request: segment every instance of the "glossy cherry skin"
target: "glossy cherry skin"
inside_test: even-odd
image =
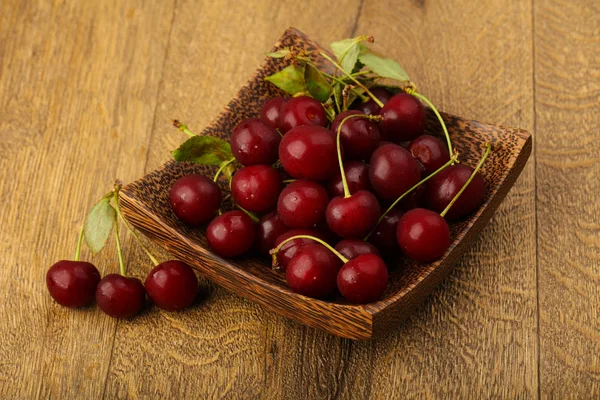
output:
[[[283,138],[279,147],[279,158],[284,169],[290,176],[300,179],[308,179],[318,181],[323,181],[333,178],[339,170],[339,165],[337,155],[336,141],[332,132],[325,128],[318,126],[300,126],[288,132]]]
[[[410,193],[399,203],[398,207],[404,211],[407,211],[416,208],[425,208],[425,198],[424,193],[425,195],[426,188],[425,183],[415,189]]]
[[[397,241],[402,251],[410,258],[418,262],[424,263],[433,261],[441,257],[449,247],[450,243],[450,230],[445,220],[437,213],[433,211],[421,208],[417,208],[407,212],[400,218],[397,228]]]
[[[117,274],[108,274],[100,282],[97,287],[95,295],[97,304],[100,309],[110,316],[117,318],[129,318],[141,312],[145,302],[145,291],[144,287],[139,279],[131,277],[127,277]]]
[[[192,268],[187,264],[181,261],[175,260],[171,260],[159,264],[152,269],[146,278],[144,285],[147,293],[154,304],[163,309],[169,311],[175,311],[183,309],[191,305],[196,297],[198,289],[198,279]]]
[[[372,155],[369,170],[369,180],[376,194],[384,200],[393,201],[421,180],[421,168],[418,163],[407,150],[398,145],[392,144],[387,144],[378,148]]]
[[[383,117],[383,121],[378,124],[387,139],[395,143],[411,140],[423,134],[425,129],[426,114],[423,106],[419,100],[413,96],[405,93],[399,93],[390,98],[381,110],[379,114]]]
[[[282,190],[277,203],[277,211],[284,224],[291,228],[310,228],[317,224],[324,218],[329,199],[327,192],[323,186],[315,182],[306,180],[298,180],[289,184]]]
[[[370,192],[362,190],[346,198],[342,197],[336,197],[331,200],[328,205],[325,213],[328,226],[335,233],[341,237],[346,238],[362,238],[372,230],[381,214],[380,206],[375,196]]]
[[[288,284],[293,291],[302,295],[315,298],[326,298],[334,294],[336,290],[336,278],[342,263],[338,257],[333,254],[330,250],[319,244],[311,243],[303,246],[291,260],[286,270],[286,279]]]
[[[280,134],[272,127],[268,126],[262,121],[255,118],[242,120],[234,129],[231,135],[230,142],[232,152],[235,158],[242,164],[246,166],[262,164],[271,165],[277,161],[278,157],[278,150],[281,139]]]
[[[430,135],[424,134],[413,140],[408,146],[408,150],[424,167],[426,175],[430,174],[441,168],[444,164],[450,160],[450,157],[447,145],[440,139]]]
[[[261,213],[271,210],[275,207],[280,193],[283,188],[283,176],[279,170],[267,165],[254,165],[239,169],[233,176],[231,184],[231,190],[232,196],[235,202],[248,211]]]
[[[358,110],[364,114],[369,115],[378,115],[381,109],[381,107],[371,99],[361,104],[360,99],[352,105],[352,109]],[[386,89],[382,87],[376,87],[369,90],[376,97],[384,104],[394,95]]]
[[[370,303],[380,299],[386,288],[388,283],[388,271],[384,262],[379,256],[372,254],[363,254],[347,262],[340,270],[337,277],[337,285],[340,292],[344,298],[353,303],[360,304]]]
[[[282,105],[287,101],[287,98],[281,97],[275,97],[266,101],[263,106],[260,113],[260,119],[268,126],[274,129],[278,129],[279,127],[280,114]]]
[[[210,248],[218,255],[224,257],[236,257],[248,252],[254,243],[255,235],[255,228],[254,223],[248,215],[241,211],[237,210],[233,210],[225,213],[217,217],[211,222],[207,228],[206,235],[207,242]]]
[[[289,99],[281,106],[279,124],[279,130],[284,134],[294,128],[299,126],[314,125],[324,127],[326,126],[328,122],[327,115],[323,106],[319,101],[307,96],[300,96]]]
[[[94,301],[96,288],[100,280],[100,275],[96,267],[92,264],[88,262],[65,260],[61,260],[51,266],[46,275],[46,283],[49,293],[56,302],[63,306],[73,308],[78,308],[86,306],[90,304]]]
[[[428,181],[426,185],[425,198],[428,208],[437,212],[442,212],[460,190],[472,174],[474,169],[472,167],[462,164],[456,164],[446,168]],[[445,217],[449,220],[458,220],[468,215],[473,212],[483,203],[485,196],[485,182],[483,176],[478,172],[462,194],[460,196],[447,213]]]
[[[363,254],[372,254],[380,256],[380,253],[376,247],[370,243],[364,241],[359,239],[345,239],[336,244],[335,249],[339,252],[345,257],[350,260],[355,258]]]
[[[373,244],[384,256],[389,256],[396,255],[399,251],[397,239],[397,225],[404,212],[399,209],[395,208],[385,215],[375,228],[369,238],[369,242]]]
[[[285,271],[290,261],[303,246],[307,244],[316,243],[314,240],[305,238],[296,238],[283,245],[277,254],[278,265]],[[310,229],[292,229],[277,237],[273,247],[275,248],[285,240],[294,236],[301,235],[305,235],[314,237],[327,241],[323,233]]]
[[[222,198],[221,191],[217,184],[210,179],[200,174],[191,174],[178,179],[172,187],[169,194],[169,200],[172,208],[176,216],[182,221],[188,225],[193,226],[198,226],[208,222],[215,216],[221,204]]]
[[[342,125],[340,135],[340,142],[344,149],[344,155],[347,160],[362,160],[369,159],[372,154],[378,146],[380,141],[380,136],[379,129],[376,123],[367,119],[355,117],[348,120]],[[333,121],[330,128],[334,135],[338,135],[338,129],[343,120],[351,115],[361,115],[362,113],[356,110],[348,110],[337,115]]]
[[[363,162],[359,161],[348,161],[344,163],[344,170],[348,186],[351,194],[353,194],[361,190],[373,191],[369,179],[369,166]],[[344,196],[344,191],[341,174],[338,172],[336,176],[328,182],[328,191],[331,198],[338,196]]]
[[[275,247],[275,242],[278,237],[290,230],[283,222],[275,211],[264,215],[257,224],[256,235],[256,240],[255,244],[259,252],[268,256],[270,250]]]

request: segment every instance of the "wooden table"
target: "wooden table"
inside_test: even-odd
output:
[[[0,268],[0,398],[264,398],[268,399],[381,398],[598,398],[600,394],[600,160],[597,147],[600,136],[600,2],[589,0],[464,0],[252,2],[224,1],[31,1],[7,0],[0,2]],[[479,240],[448,279],[408,321],[386,337],[372,342],[352,342],[301,326],[202,280],[203,299],[197,307],[181,313],[165,313],[154,308],[129,322],[111,319],[93,307],[76,312],[56,305],[45,290],[44,274],[56,260],[72,257],[77,233],[85,212],[110,186],[116,176],[128,183],[161,165],[185,136],[171,127],[170,120],[177,116],[198,132],[218,113],[263,60],[263,54],[288,26],[295,26],[323,43],[360,34],[374,34],[376,47],[400,61],[424,94],[445,111],[493,123],[520,127],[533,132],[536,148],[523,174]],[[144,277],[151,266],[129,235],[124,235],[126,260],[133,276]],[[92,259],[103,274],[117,270],[116,251],[112,242],[104,253]],[[168,255],[155,248],[163,260]]]

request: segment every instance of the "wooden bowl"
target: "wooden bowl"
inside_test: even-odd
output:
[[[168,201],[168,191],[175,181],[186,174],[204,172],[212,174],[215,170],[189,163],[168,162],[161,168],[122,188],[120,204],[127,219],[150,238],[182,260],[193,266],[216,283],[235,293],[255,301],[272,310],[310,326],[328,331],[336,335],[352,339],[363,340],[382,334],[408,316],[449,272],[464,252],[476,239],[512,186],[526,163],[532,148],[531,135],[523,130],[489,125],[450,115],[442,114],[462,162],[474,166],[482,155],[484,142],[490,142],[494,148],[482,170],[487,184],[485,202],[476,213],[461,222],[451,224],[452,242],[444,256],[434,263],[423,265],[407,260],[399,254],[397,265],[390,267],[390,283],[382,299],[368,305],[352,305],[340,298],[330,301],[315,300],[292,292],[286,284],[284,274],[271,269],[269,259],[254,257],[224,259],[209,251],[202,229],[189,229],[175,218]],[[280,59],[268,59],[218,117],[201,134],[228,138],[235,125],[243,119],[258,116],[260,108],[265,100],[281,94],[280,90],[262,79],[283,67],[285,62]],[[275,49],[290,46],[309,50],[322,48],[295,29],[289,28],[275,45]],[[434,135],[442,135],[438,121],[429,112],[426,131]],[[318,63],[325,61],[315,58]]]

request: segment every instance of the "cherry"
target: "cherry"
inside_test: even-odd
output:
[[[117,318],[129,318],[137,314],[142,310],[145,300],[145,291],[144,287],[139,279],[126,277],[118,274],[108,274],[99,283],[95,292],[96,302],[100,309],[110,316]]]
[[[51,266],[46,275],[46,283],[49,293],[56,302],[63,306],[74,308],[84,307],[90,304],[94,301],[96,288],[100,280],[100,275],[96,267],[92,263],[80,261],[61,260]]]
[[[349,161],[344,163],[344,170],[350,193],[353,194],[361,190],[371,191],[372,189],[369,179],[369,166],[363,162],[359,161]],[[339,172],[328,184],[328,191],[331,198],[338,196],[344,196],[344,189],[341,175]]]
[[[299,126],[289,131],[283,138],[279,147],[279,158],[284,169],[291,177],[302,179],[309,179],[319,181],[327,180],[333,178],[337,171],[337,159],[336,142],[333,133],[325,128],[318,126]]]
[[[406,196],[398,205],[403,211],[407,211],[416,208],[424,208],[425,202],[424,196],[426,189],[425,185],[423,185],[418,187],[413,191]]]
[[[380,139],[379,129],[376,123],[370,120],[363,118],[353,118],[346,121],[341,128],[341,143],[344,150],[345,158],[349,160],[361,160],[368,159],[379,145]],[[360,111],[354,110],[350,110],[342,112],[336,116],[331,125],[331,130],[336,134],[341,123],[348,115],[363,115]]]
[[[260,220],[257,225],[256,242],[256,246],[259,252],[265,254],[269,254],[269,251],[275,246],[275,242],[278,237],[288,231],[289,229],[283,222],[275,211],[274,211],[263,216]]]
[[[474,171],[472,167],[462,164],[456,164],[445,169],[438,174],[429,181],[426,187],[425,198],[428,208],[439,213],[444,210],[465,184]],[[457,220],[473,212],[483,203],[485,195],[485,182],[481,174],[478,171],[471,182],[445,215],[448,220]]]
[[[198,279],[192,268],[187,264],[181,261],[175,260],[171,260],[159,264],[154,267],[147,276],[144,284],[146,292],[154,304],[163,309],[169,311],[176,311],[190,306],[193,302],[196,296],[198,289]]]
[[[426,116],[425,110],[422,104],[418,99],[411,95],[406,93],[400,93],[391,97],[383,107],[379,113],[383,118],[379,125],[382,132],[390,141],[395,142],[409,141],[424,133]]]
[[[400,218],[397,228],[397,241],[402,251],[410,258],[418,262],[430,262],[439,258],[443,255],[450,245],[450,230],[444,218],[437,213],[433,211],[421,208],[417,208],[407,212]]]
[[[378,115],[381,109],[381,108],[374,100],[370,99],[362,104],[359,99],[352,105],[352,109],[358,110],[364,114],[369,115]],[[382,87],[377,87],[370,89],[370,92],[384,104],[394,95],[386,89]]]
[[[269,126],[264,122],[255,118],[242,120],[234,129],[231,135],[230,142],[232,153],[239,162],[245,166],[261,164],[271,165],[277,161],[278,157],[278,149],[281,138],[280,134],[273,127]]]
[[[316,182],[305,180],[297,180],[286,186],[282,191],[279,197],[277,205],[277,211],[284,224],[291,228],[311,228],[323,219],[329,198],[324,187]]]
[[[357,192],[349,197],[335,197],[329,203],[326,210],[326,218],[328,225],[333,232],[344,238],[358,238],[362,237],[371,231],[375,226],[381,214],[379,203],[374,195],[370,192],[362,190]]]
[[[408,147],[408,150],[416,160],[417,159],[423,166],[427,175],[434,172],[446,163],[450,158],[448,148],[444,142],[438,138],[430,135],[425,134],[418,137],[411,142]]]
[[[345,239],[336,244],[335,249],[342,254],[342,255],[350,260],[355,258],[363,254],[372,254],[380,256],[380,253],[376,247],[370,243],[366,242],[362,240],[354,239]],[[395,236],[394,239],[395,242]]]
[[[394,208],[385,215],[377,225],[369,237],[369,241],[386,256],[395,255],[399,249],[396,235],[398,223],[403,213],[400,209]]]
[[[282,105],[287,101],[287,98],[281,97],[275,97],[266,101],[262,107],[260,114],[260,119],[268,126],[276,130],[279,127],[280,113]]]
[[[231,193],[235,202],[245,209],[252,212],[264,212],[273,209],[277,202],[280,193],[283,187],[283,177],[281,173],[273,167],[265,165],[254,165],[239,169],[233,176],[231,184]]]
[[[293,128],[306,125],[315,125],[323,127],[327,125],[328,121],[326,112],[323,106],[319,101],[307,96],[300,96],[289,99],[282,105],[280,110],[279,127],[280,131],[285,134]]]
[[[310,297],[317,298],[325,298],[334,294],[336,289],[336,278],[341,265],[340,259],[324,246],[315,243],[311,243],[303,246],[290,261],[286,271],[286,279],[288,284],[294,292]]]
[[[352,303],[361,304],[371,303],[381,298],[387,286],[388,280],[388,271],[386,265],[380,257],[374,254],[362,254],[346,263],[339,271],[337,277],[337,286],[343,297]]]
[[[255,235],[255,227],[251,218],[243,212],[238,210],[233,210],[225,213],[215,218],[209,225],[206,232],[206,237],[209,247],[218,255],[224,257],[235,257],[245,253],[253,246]]]
[[[421,169],[417,162],[407,150],[396,144],[386,144],[378,148],[373,154],[370,161],[369,176],[370,182],[377,195],[383,199],[388,201],[396,199],[419,181],[421,177]]]
[[[169,194],[169,201],[176,216],[185,223],[191,226],[196,226],[201,225],[209,221],[217,212],[220,206],[222,198],[220,189],[217,184],[205,176],[197,174],[191,174],[178,179],[172,187]]]
[[[291,260],[304,245],[314,243],[313,239],[301,238],[296,238],[284,244],[279,250],[277,256],[278,264],[282,270],[285,270]],[[292,229],[276,238],[273,248],[277,247],[289,238],[300,235],[315,237],[319,239],[326,240],[323,234],[314,230],[304,229]]]

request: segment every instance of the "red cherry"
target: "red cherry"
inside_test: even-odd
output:
[[[371,191],[372,189],[369,179],[369,166],[363,162],[359,161],[348,161],[344,163],[344,170],[350,193],[353,194],[361,190]],[[328,182],[328,191],[331,198],[338,196],[344,196],[344,191],[341,174],[338,172],[336,176]]]
[[[446,168],[430,179],[426,185],[425,198],[428,208],[437,212],[442,212],[460,190],[470,177],[474,170],[472,167],[462,164],[456,164]],[[473,179],[449,210],[445,216],[449,220],[457,220],[462,218],[473,212],[483,203],[485,196],[485,182],[483,177],[478,171]]]
[[[260,113],[260,119],[268,126],[276,130],[279,127],[280,113],[282,105],[287,101],[287,98],[281,97],[275,97],[266,101],[263,106]]]
[[[172,208],[176,216],[185,223],[191,226],[196,226],[201,225],[209,221],[217,212],[220,207],[222,198],[220,189],[215,182],[205,176],[197,174],[191,174],[178,179],[172,187],[169,194],[169,200]]]
[[[283,245],[277,254],[278,265],[285,271],[289,263],[301,247],[307,244],[315,243],[314,240],[303,238],[296,238]],[[324,240],[326,240],[323,234],[314,230],[306,229],[292,229],[277,237],[272,248],[275,248],[285,240],[294,236],[301,235],[306,235],[318,238]]]
[[[154,304],[163,309],[169,311],[175,311],[183,309],[191,305],[196,297],[198,289],[198,279],[192,268],[187,264],[181,261],[175,260],[171,260],[159,264],[153,268],[146,278],[144,285],[148,295]]]
[[[234,129],[231,135],[230,142],[232,153],[239,162],[245,166],[263,164],[270,165],[276,162],[278,158],[278,150],[281,139],[280,134],[273,128],[267,125],[262,121],[255,118],[242,120]]]
[[[369,159],[372,154],[378,146],[380,141],[380,136],[379,129],[376,123],[368,119],[355,117],[347,120],[342,126],[340,136],[340,142],[344,149],[345,158],[349,160],[360,160]],[[331,125],[331,131],[337,136],[339,126],[345,118],[351,115],[361,115],[361,111],[352,110],[342,112],[336,116]]]
[[[416,261],[424,263],[433,261],[439,258],[443,255],[450,245],[450,231],[447,223],[438,213],[421,208],[417,208],[409,211],[400,218],[397,229],[397,240],[401,249],[407,256]]]
[[[378,115],[381,109],[381,107],[371,99],[363,103],[362,104],[359,98],[352,106],[352,109],[358,110],[364,114],[369,115]],[[393,95],[393,94],[386,89],[382,87],[377,87],[370,89],[370,92],[384,104],[386,104]]]
[[[329,203],[326,210],[326,217],[327,223],[331,230],[338,235],[344,238],[360,238],[369,233],[374,227],[381,214],[380,206],[374,195],[370,192],[362,190],[346,198],[342,197],[335,197]]]
[[[235,257],[248,252],[254,243],[255,233],[255,227],[251,218],[243,212],[238,210],[234,210],[225,213],[215,218],[209,225],[207,229],[206,236],[207,242],[210,248],[218,255],[224,257]]]
[[[260,253],[268,255],[270,250],[275,247],[275,242],[278,237],[290,230],[283,222],[275,211],[263,216],[257,224],[256,246]]]
[[[145,302],[145,290],[140,280],[136,278],[131,278],[116,274],[110,274],[101,279],[97,287],[95,295],[98,307],[104,312],[110,316],[117,318],[129,318],[141,312]]]
[[[265,165],[255,165],[239,169],[233,176],[231,184],[231,190],[232,196],[235,202],[248,211],[261,213],[273,209],[277,202],[280,193],[283,187],[283,176],[279,171],[272,167]]]
[[[421,102],[413,96],[405,93],[399,93],[390,98],[381,110],[379,114],[384,118],[379,125],[382,132],[391,142],[398,142],[409,141],[424,133],[425,127],[426,115],[425,110]]]
[[[369,176],[370,182],[377,195],[384,200],[393,201],[421,180],[421,169],[418,163],[407,150],[398,145],[392,144],[387,144],[378,148],[372,155],[369,170]]]
[[[361,304],[371,303],[381,298],[387,286],[388,280],[388,271],[386,266],[382,259],[378,256],[373,254],[363,254],[347,262],[340,270],[337,277],[337,286],[343,297],[352,303]]]
[[[388,256],[397,254],[399,250],[397,239],[397,229],[398,223],[404,211],[395,208],[385,215],[375,228],[369,238],[369,242],[371,243],[385,255]]]
[[[363,254],[372,254],[380,256],[378,249],[373,245],[369,243],[362,240],[356,239],[345,239],[336,244],[335,249],[339,252],[345,257],[350,260],[355,258]]]
[[[293,291],[302,295],[315,298],[325,298],[334,294],[336,289],[336,278],[342,262],[330,250],[319,244],[311,243],[303,246],[291,260],[286,271],[286,279],[288,284]]]
[[[408,147],[408,150],[416,160],[418,160],[424,168],[426,174],[429,175],[437,170],[450,160],[448,148],[444,142],[438,138],[433,136],[424,134],[411,141]]]
[[[283,138],[279,147],[279,158],[284,169],[291,177],[302,179],[309,179],[319,181],[327,180],[333,178],[339,170],[337,155],[336,141],[333,133],[325,128],[318,126],[299,126],[289,131]]]
[[[327,115],[323,106],[319,101],[307,96],[300,96],[289,99],[282,105],[280,110],[279,129],[284,134],[295,127],[307,125],[314,125],[324,127],[326,126],[328,122]]]
[[[325,189],[322,185],[308,180],[298,180],[286,186],[282,191],[279,197],[277,207],[277,211],[284,224],[291,228],[310,228],[320,222],[324,217],[329,198]]]
[[[87,306],[94,301],[96,288],[100,280],[100,275],[96,267],[92,263],[80,261],[61,260],[51,266],[46,275],[46,282],[49,293],[56,302],[65,307],[76,308]]]
[[[415,189],[410,193],[399,203],[398,207],[404,211],[407,211],[416,208],[424,208],[425,202],[424,196],[426,189],[425,185],[421,185]]]

